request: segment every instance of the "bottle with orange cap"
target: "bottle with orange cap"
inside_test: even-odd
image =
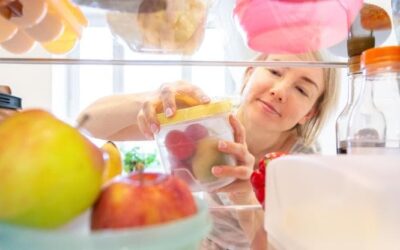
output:
[[[372,48],[363,52],[361,58],[361,67],[363,74],[363,83],[361,93],[357,99],[353,109],[351,109],[347,133],[347,150],[349,154],[400,154],[400,92],[399,88],[400,74],[400,46],[387,46],[389,47]]]
[[[375,46],[375,40],[374,36],[351,36],[347,41],[347,52],[349,57],[348,64],[348,76],[347,74],[348,84],[347,101],[345,106],[337,118],[335,126],[336,130],[336,148],[337,154],[347,154],[347,128],[350,115],[350,111],[354,105],[357,98],[359,94],[361,89],[363,76],[361,70],[360,65],[360,61],[361,53],[366,50]]]

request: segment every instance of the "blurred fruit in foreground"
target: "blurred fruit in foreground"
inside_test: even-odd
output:
[[[102,151],[88,140],[76,129],[59,120],[47,111],[38,110],[25,110],[10,117],[0,124],[0,136],[1,140],[0,149],[0,222],[43,228],[54,228],[67,222],[91,206],[100,192],[102,172],[104,163]]]
[[[172,176],[154,173],[134,173],[130,175],[114,181],[104,188],[99,198],[93,208],[91,218],[91,226],[92,230],[140,227],[164,223],[193,215],[197,212],[197,206],[188,186],[179,178]]]
[[[114,177],[121,174],[122,170],[122,161],[120,152],[117,147],[113,142],[109,141],[102,146],[102,150],[106,152],[108,156],[108,160],[106,162],[105,167],[103,172],[102,181],[103,185],[113,178]]]
[[[265,196],[266,176],[266,169],[269,162],[273,160],[282,156],[286,155],[288,153],[280,152],[272,152],[267,154],[259,161],[258,165],[258,169],[255,170],[252,174],[250,180],[253,190],[255,193],[257,199],[263,206],[264,207]]]

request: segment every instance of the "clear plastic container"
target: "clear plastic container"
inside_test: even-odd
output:
[[[219,140],[234,141],[233,132],[228,120],[228,115],[232,108],[230,101],[220,101],[208,104],[195,106],[177,110],[176,114],[171,118],[166,118],[163,113],[158,115],[158,119],[161,125],[160,132],[156,135],[156,139],[161,158],[162,163],[167,173],[171,173],[178,176],[187,182],[193,191],[211,191],[224,186],[232,182],[234,178],[217,178],[211,172],[212,167],[218,165],[226,165],[235,166],[235,160],[233,156],[220,152],[217,147]]]
[[[198,249],[201,241],[210,232],[212,223],[206,202],[196,198],[198,210],[196,215],[169,223],[137,229],[107,230],[91,233],[89,228],[89,213],[85,214],[77,221],[65,228],[58,230],[36,230],[8,225],[0,223],[0,250],[20,250],[24,249],[35,250],[68,250],[72,249],[77,250],[181,250]]]
[[[212,0],[159,0],[113,1],[105,0],[101,1],[75,0],[77,3],[104,8],[110,10],[107,15],[107,21],[112,33],[124,41],[132,50],[142,52],[181,54],[192,54],[199,46],[203,39],[208,10]]]
[[[363,70],[364,81],[362,89],[354,107],[350,112],[347,141],[348,145],[347,149],[350,154],[368,154],[372,153],[377,154],[400,154],[400,114],[399,110],[400,104],[400,46],[388,46],[390,47],[373,48],[363,52],[361,60],[361,66]]]
[[[400,175],[400,156],[365,155],[313,156],[293,156],[282,157],[273,161],[268,165],[266,206],[265,215],[265,228],[268,233],[268,239],[276,249],[315,250],[360,250],[374,250],[378,249],[393,250],[399,249],[400,241],[400,212],[400,187],[399,183]]]

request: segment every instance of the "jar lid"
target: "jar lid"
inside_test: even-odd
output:
[[[353,56],[349,58],[348,62],[349,72],[352,73],[356,73],[361,72],[360,61],[361,56],[359,55],[357,56]]]
[[[352,36],[354,37],[350,37],[347,41],[347,48],[348,56],[351,57],[359,55],[361,55],[363,51],[375,47],[375,37],[373,36]]]
[[[400,46],[389,46],[385,47],[382,47],[369,49],[363,52],[361,58],[361,68],[365,68],[369,65],[370,65],[378,63],[400,63]]]
[[[21,98],[14,96],[6,94],[0,93],[0,108],[11,109],[20,109],[22,106],[21,102]]]
[[[173,117],[166,117],[164,113],[160,113],[156,116],[161,125],[165,125],[178,123],[188,121],[204,118],[215,115],[231,111],[232,107],[232,103],[228,100],[223,101],[213,102],[212,103],[200,105],[195,106],[181,109],[178,109]]]

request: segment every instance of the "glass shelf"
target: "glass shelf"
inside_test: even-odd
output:
[[[106,65],[123,66],[127,65],[146,66],[201,66],[224,67],[245,67],[249,66],[260,67],[307,67],[330,68],[343,68],[347,67],[347,62],[335,62],[291,61],[214,61],[186,60],[117,60],[95,59],[72,59],[64,58],[66,59],[43,58],[0,58],[0,64],[40,64],[63,65]]]
[[[269,66],[273,65],[280,66],[284,64],[290,67],[332,67],[341,68],[346,67],[347,56],[346,41],[324,50],[325,62],[321,63],[297,62],[254,62],[253,58],[259,53],[249,48],[246,43],[243,33],[233,15],[236,0],[212,0],[208,13],[204,38],[201,42],[199,47],[192,55],[146,53],[134,51],[120,38],[114,35],[110,28],[107,18],[108,12],[103,9],[79,6],[88,21],[88,26],[82,29],[81,37],[72,50],[65,54],[57,55],[48,53],[39,42],[30,52],[19,54],[13,54],[0,47],[0,64],[26,64],[79,65],[151,65],[203,66],[227,66],[231,67],[248,66]],[[385,1],[371,0],[364,2],[380,5],[391,16],[391,5]],[[381,38],[377,39],[378,45],[382,43],[384,38],[389,37],[387,33],[377,30],[374,35]],[[92,1],[84,0],[73,0],[73,2],[87,3]],[[106,6],[112,2],[108,0],[94,2],[104,2]],[[132,6],[141,1],[131,1]],[[123,4],[127,5],[128,1],[119,0]],[[88,48],[92,48],[92,52],[88,52]],[[361,32],[356,30],[352,32]],[[93,53],[97,51],[102,53]]]

